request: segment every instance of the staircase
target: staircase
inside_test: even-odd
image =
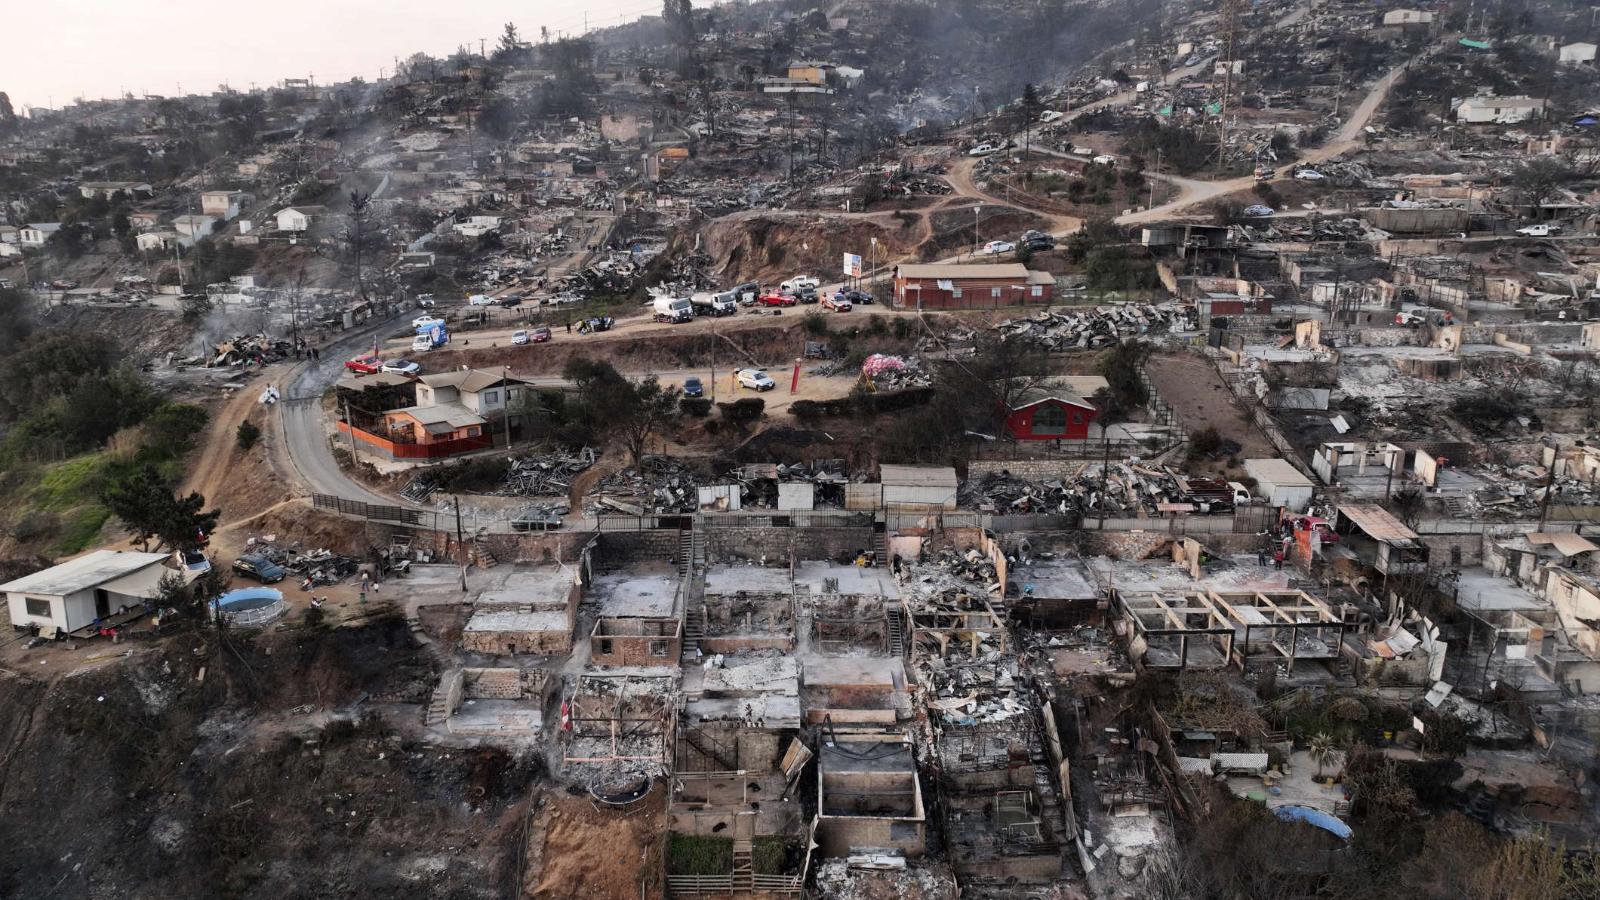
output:
[[[717,747],[714,741],[696,733],[692,730],[685,729],[682,733],[684,739],[687,744],[706,758],[712,761],[723,771],[732,772],[738,770],[737,759],[729,760],[726,755],[726,751]]]
[[[892,656],[904,658],[905,654],[905,643],[904,626],[900,609],[890,608],[887,612],[887,628],[889,651]]]
[[[887,531],[875,531],[873,547],[876,567],[887,567],[891,564],[888,550]]]
[[[469,552],[469,558],[471,563],[480,569],[484,570],[495,567],[498,561],[489,548],[483,535],[475,535],[472,539],[472,543]]]
[[[742,813],[735,817],[733,843],[733,866],[731,887],[734,893],[748,893],[754,890],[753,853],[753,841],[757,816],[753,813]]]
[[[690,530],[680,530],[679,543],[677,555],[679,576],[686,576],[691,569],[693,563],[694,549],[694,532]]]
[[[683,638],[682,636],[680,658],[683,663],[698,663],[701,657],[700,641],[704,636],[704,613],[701,607],[691,603],[685,611]]]
[[[424,719],[425,726],[443,725],[449,716],[448,699],[448,690],[441,685],[433,691],[428,708],[425,712]]]

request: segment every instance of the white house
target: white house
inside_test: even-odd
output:
[[[201,207],[204,214],[226,221],[234,219],[241,213],[242,209],[250,200],[250,195],[239,191],[207,191],[201,193]]]
[[[213,233],[218,220],[214,216],[191,214],[176,216],[173,221],[173,227],[180,237],[185,246],[192,246],[196,241]]]
[[[466,237],[480,237],[499,228],[501,223],[500,217],[494,216],[474,215],[464,221],[456,223],[452,228],[459,234]]]
[[[168,250],[172,244],[180,242],[180,237],[177,232],[169,230],[158,230],[144,232],[137,235],[135,239],[138,250],[145,252],[155,252]]]
[[[163,566],[169,554],[108,550],[99,550],[0,586],[7,596],[10,617],[14,627],[37,626],[69,633],[91,626],[98,619],[105,619],[125,610],[139,607],[147,600],[155,597],[160,579],[171,570]]]
[[[1515,124],[1525,122],[1533,118],[1545,108],[1547,101],[1523,96],[1509,97],[1482,96],[1466,98],[1458,102],[1455,110],[1458,121],[1475,124],[1493,123],[1500,124]]]
[[[1578,65],[1593,63],[1596,59],[1597,48],[1596,44],[1587,42],[1577,42],[1563,45],[1559,49],[1559,62],[1563,64]]]
[[[1403,26],[1426,25],[1433,24],[1435,12],[1411,9],[1395,9],[1385,12],[1382,21],[1383,26]]]
[[[153,193],[153,188],[149,183],[121,181],[123,182],[84,182],[79,185],[80,195],[86,199],[91,199],[98,195],[110,199],[118,193],[124,193],[131,197],[138,195],[148,196]]]
[[[276,215],[278,231],[303,232],[308,231],[315,220],[326,215],[327,211],[326,207],[318,205],[289,207],[279,211]]]
[[[19,230],[19,242],[26,247],[43,247],[53,234],[61,229],[62,225],[58,223],[31,223]]]

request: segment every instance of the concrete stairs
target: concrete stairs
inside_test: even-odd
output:
[[[435,689],[431,697],[429,705],[424,714],[424,726],[432,726],[443,725],[448,718],[449,714],[447,689],[442,686]]]
[[[679,534],[679,543],[677,556],[679,576],[687,576],[693,564],[694,548],[694,532],[690,530],[682,530]]]
[[[686,663],[698,663],[702,656],[700,642],[704,635],[704,616],[703,609],[691,602],[685,612],[683,639],[681,643],[681,662]]]
[[[892,656],[904,658],[905,654],[905,630],[900,609],[890,608],[887,612],[887,630],[889,651]]]
[[[888,567],[890,563],[888,547],[887,532],[875,529],[873,547],[875,558],[875,565],[881,567]]]

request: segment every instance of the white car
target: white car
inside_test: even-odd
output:
[[[412,352],[420,353],[425,352],[429,352],[434,349],[432,339],[427,335],[418,335],[413,341],[411,348]]]
[[[511,338],[512,345],[517,346],[526,345],[530,343],[530,333],[526,330],[517,330],[512,333]]]
[[[808,289],[815,289],[820,287],[820,280],[813,276],[806,275],[793,277],[780,285],[780,292],[796,293]]]
[[[420,364],[404,359],[396,359],[384,363],[380,368],[380,372],[408,375],[415,375],[421,371]]]
[[[1103,154],[1093,157],[1092,161],[1094,164],[1108,166],[1115,166],[1117,161],[1115,156],[1108,154]]]
[[[969,150],[969,156],[976,157],[987,156],[1006,149],[1003,144],[989,143],[979,143]]]
[[[1541,223],[1520,228],[1516,230],[1516,234],[1532,237],[1544,237],[1559,233],[1562,229],[1559,225],[1547,223]]]
[[[985,244],[983,248],[983,252],[990,255],[998,255],[1013,252],[1016,248],[1014,243],[1002,240],[996,240]]]
[[[432,294],[421,294],[416,297],[417,306],[421,308],[433,308],[435,305],[435,300]]]
[[[1308,169],[1302,169],[1294,175],[1295,179],[1300,181],[1316,183],[1326,181],[1327,176],[1314,170]]]
[[[1043,123],[1050,123],[1058,120],[1062,118],[1064,114],[1060,111],[1052,110],[1046,110],[1039,116],[1039,121]]]
[[[765,371],[758,369],[743,369],[738,372],[737,381],[741,387],[763,392],[774,389],[777,384],[769,377]]]
[[[1070,149],[1070,154],[1078,156],[1092,156],[1096,153],[1092,148],[1080,146],[1072,146]]]
[[[495,298],[485,294],[473,294],[468,299],[469,306],[489,306],[493,305],[497,302]]]
[[[412,320],[412,324],[415,329],[429,328],[435,325],[442,324],[444,320],[435,316],[429,315],[423,315]]]
[[[1246,207],[1243,211],[1243,215],[1247,217],[1258,218],[1263,218],[1273,216],[1275,211],[1271,207],[1260,205],[1253,205]]]

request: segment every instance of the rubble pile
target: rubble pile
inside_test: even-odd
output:
[[[303,554],[296,545],[281,547],[272,542],[253,540],[248,546],[249,552],[262,557],[280,566],[293,575],[295,580],[305,589],[313,585],[327,585],[336,584],[356,574],[360,568],[360,561],[353,557],[338,554],[326,549],[319,549]]]
[[[240,335],[215,345],[211,360],[205,364],[212,367],[238,365],[250,363],[261,365],[279,361],[287,357],[293,352],[294,346],[290,341],[269,339],[265,334]]]
[[[1525,464],[1517,466],[1488,465],[1474,472],[1489,485],[1472,491],[1463,507],[1475,517],[1492,516],[1515,518],[1536,514],[1544,504],[1547,491],[1551,492],[1549,503],[1553,505],[1588,506],[1600,504],[1600,491],[1591,483],[1573,477],[1557,477],[1551,482],[1547,468]]]
[[[933,381],[931,372],[924,368],[919,359],[879,354],[873,354],[864,361],[861,368],[861,376],[879,390],[889,390],[930,386]]]
[[[994,327],[1004,336],[1022,339],[1052,351],[1099,348],[1114,344],[1124,337],[1171,331],[1192,331],[1198,327],[1197,313],[1192,306],[1171,302],[1158,305],[1133,303],[1102,305],[1092,309],[1064,313],[1045,311],[1030,317],[1003,321]]]
[[[595,487],[595,499],[589,511],[611,511],[639,515],[650,513],[689,513],[695,511],[698,501],[698,482],[686,465],[668,457],[647,455],[638,467],[625,468],[600,480]]]
[[[566,496],[571,488],[573,478],[591,467],[595,463],[596,454],[593,448],[585,447],[576,454],[554,453],[510,459],[505,487],[488,493],[499,496]]]
[[[1087,497],[1078,484],[1059,480],[1036,482],[1024,479],[1007,472],[992,472],[975,479],[969,478],[962,483],[958,495],[958,502],[961,507],[993,513],[1009,513],[1068,514],[1081,512]]]

